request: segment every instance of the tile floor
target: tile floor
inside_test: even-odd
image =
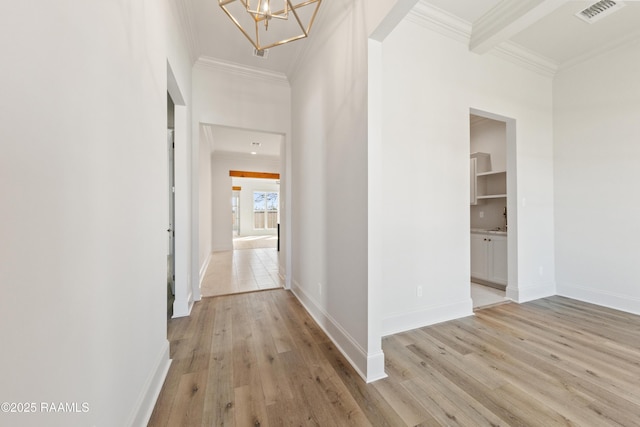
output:
[[[509,299],[505,297],[505,292],[491,287],[478,284],[471,282],[471,296],[473,303],[473,308],[475,309],[493,305],[509,301]]]
[[[277,241],[271,236],[263,237],[247,237],[234,239],[234,251],[214,252],[202,282],[201,291],[203,297],[209,297],[277,288],[284,286],[278,274],[279,269],[276,245]]]

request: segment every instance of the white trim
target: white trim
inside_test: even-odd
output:
[[[524,286],[520,284],[516,288],[507,284],[506,293],[506,297],[516,302],[521,303],[556,295],[556,286],[552,284],[540,285],[534,285]]]
[[[489,53],[513,63],[534,71],[538,73],[552,78],[556,73],[559,67],[554,61],[515,43],[510,41],[507,41],[500,44],[490,51]]]
[[[219,245],[215,246],[212,248],[212,252],[223,252],[232,251],[234,250],[233,245],[232,243],[231,246],[224,244],[226,245]]]
[[[278,275],[280,279],[284,284],[284,289],[289,290],[290,290],[290,285],[288,288],[287,285],[286,267],[281,264],[280,263],[278,271]]]
[[[382,235],[379,231],[385,227],[382,219],[383,193],[383,182],[382,161],[383,157],[382,132],[383,114],[382,110],[383,100],[382,91],[383,87],[382,64],[382,43],[373,39],[368,39],[368,66],[369,70],[368,89],[368,147],[367,154],[368,194],[368,219],[367,224],[368,242],[367,255],[368,259],[367,268],[368,280],[367,319],[368,337],[367,350],[369,354],[367,365],[368,382],[386,377],[384,370],[384,354],[382,350],[381,333],[381,323],[383,299],[382,261],[384,257],[384,245]]]
[[[165,341],[155,365],[155,369],[151,371],[138,398],[126,425],[133,427],[147,425],[150,419],[157,400],[172,362],[170,358],[170,346],[168,341]]]
[[[186,299],[175,299],[173,306],[173,314],[172,318],[186,317],[189,316],[193,307],[194,303],[191,292],[190,292]]]
[[[199,273],[199,286],[201,289],[204,277],[212,258],[212,252],[210,252],[207,257],[205,261],[201,267]]]
[[[305,291],[296,280],[292,280],[293,285],[291,290],[306,310],[347,360],[364,381],[369,382],[382,378],[379,372],[376,372],[376,376],[371,378],[366,375],[370,356],[372,360],[381,358],[381,354],[368,355],[364,348],[328,313],[309,295]]]
[[[209,71],[219,71],[231,74],[233,75],[280,85],[290,87],[287,76],[283,73],[268,70],[260,68],[252,67],[215,58],[204,56],[200,56],[194,64],[194,68]]]
[[[448,12],[444,11],[421,0],[412,10],[407,16],[407,20],[422,27],[436,32],[457,41],[469,45],[472,32],[472,24]],[[499,57],[524,68],[534,71],[543,75],[552,77],[558,69],[558,64],[552,60],[516,44],[510,41],[504,41],[489,52]]]
[[[365,380],[368,384],[378,380],[388,377],[384,370],[385,363],[384,354],[382,350],[379,351],[368,355],[367,360],[367,376]]]
[[[470,44],[470,51],[481,54],[486,53],[499,44],[508,40],[568,2],[568,0],[503,0],[473,22],[473,32]]]
[[[415,5],[415,6],[409,13],[406,19],[420,26],[434,31],[463,43],[468,44],[470,40],[472,28],[472,24],[450,13],[429,4],[422,0]]]
[[[473,303],[470,297],[465,300],[443,305],[427,307],[409,312],[397,314],[385,317],[382,321],[382,335],[386,336],[443,322],[473,315]]]
[[[627,295],[607,292],[574,285],[560,285],[558,289],[557,295],[566,297],[581,301],[630,313],[640,316],[640,299]]]

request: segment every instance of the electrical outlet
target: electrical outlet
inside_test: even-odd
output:
[[[422,286],[417,286],[416,291],[417,297],[422,297],[423,293],[423,291]]]
[[[318,294],[321,295],[322,295],[322,285],[319,281],[318,283]]]
[[[539,274],[542,278],[543,274],[543,268],[541,265],[539,268]]]
[[[479,217],[482,218],[484,218],[484,211],[480,211],[479,213]]]

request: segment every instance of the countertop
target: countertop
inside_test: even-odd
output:
[[[471,228],[471,233],[484,234],[504,235],[505,236],[507,235],[507,231],[506,231],[502,229],[496,230],[498,229],[488,229],[490,230],[483,229]]]

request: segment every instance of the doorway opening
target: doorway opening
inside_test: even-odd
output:
[[[167,315],[170,319],[173,315],[173,306],[175,299],[175,221],[175,165],[174,154],[175,144],[174,140],[175,126],[175,105],[169,93],[167,93],[167,181],[168,203],[167,253]]]
[[[214,252],[201,287],[203,296],[215,296],[257,291],[285,287],[279,273],[279,262],[277,250],[278,234],[277,236],[280,212],[280,187],[279,176],[271,178],[260,178],[246,177],[253,172],[244,172],[234,175],[231,170],[232,184],[231,211],[232,215],[233,250]]]
[[[510,192],[515,189],[509,184],[515,176],[514,163],[509,160],[509,156],[514,150],[509,147],[515,144],[515,132],[507,132],[513,125],[507,119],[477,110],[471,110],[469,118],[470,142],[470,275],[471,296],[474,310],[510,301],[507,295],[510,275],[511,257],[509,233],[515,233],[515,227],[510,227]]]

